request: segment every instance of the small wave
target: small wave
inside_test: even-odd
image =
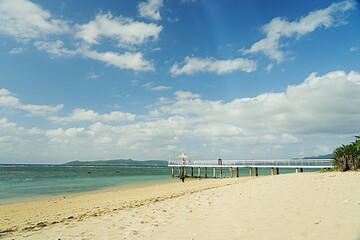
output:
[[[34,179],[32,178],[26,178],[25,181],[32,181]]]

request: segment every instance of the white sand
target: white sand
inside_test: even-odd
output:
[[[360,172],[351,172],[345,173],[331,172],[329,173],[305,173],[246,178],[193,180],[139,188],[132,190],[83,195],[70,198],[11,205],[0,206],[0,229],[19,229],[4,239],[151,239],[183,239],[206,240],[211,239],[292,240],[311,239],[322,240],[360,240]],[[29,226],[30,230],[20,231]]]

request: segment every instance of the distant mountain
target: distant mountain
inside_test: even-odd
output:
[[[302,158],[304,159],[330,159],[334,156],[333,155],[331,152],[330,154],[315,156],[307,157]]]
[[[73,161],[62,164],[62,165],[67,166],[118,166],[137,167],[167,167],[168,163],[167,161],[159,160],[154,160],[138,161],[130,159],[118,159],[114,160],[108,160],[88,161]]]

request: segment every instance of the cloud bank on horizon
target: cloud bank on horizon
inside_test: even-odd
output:
[[[184,151],[194,159],[215,158],[289,158],[330,153],[336,146],[359,132],[360,108],[360,70],[356,63],[359,59],[359,40],[354,36],[359,33],[359,5],[354,1],[330,1],[320,7],[308,3],[310,7],[295,8],[279,1],[273,4],[283,6],[287,11],[271,12],[265,5],[263,11],[254,12],[254,20],[245,14],[240,14],[233,9],[254,9],[250,3],[240,3],[236,1],[209,3],[198,1],[166,1],[160,0],[112,2],[107,0],[102,5],[91,0],[86,7],[64,0],[61,5],[40,0],[0,0],[0,15],[1,61],[6,63],[6,71],[0,72],[0,147],[1,163],[22,163],[63,162],[76,159],[85,160],[120,158],[147,159],[163,159]],[[231,29],[242,29],[241,38]]]

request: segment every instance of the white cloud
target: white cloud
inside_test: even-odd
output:
[[[129,18],[119,17],[115,17],[110,13],[105,14],[100,14],[96,15],[94,20],[91,21],[86,24],[77,26],[78,30],[76,34],[77,37],[82,39],[89,44],[98,44],[102,37],[107,37],[116,40],[119,46],[129,46],[142,44],[149,39],[157,40],[162,29],[162,27],[152,23],[146,23],[134,21]]]
[[[310,75],[303,83],[293,86],[289,86],[285,92],[275,93],[265,93],[252,98],[239,98],[227,103],[219,101],[211,101],[203,100],[198,96],[191,96],[191,93],[176,93],[176,102],[158,107],[157,112],[165,115],[171,115],[192,116],[202,121],[211,122],[219,121],[229,123],[235,123],[239,126],[245,129],[252,129],[258,131],[264,131],[303,134],[314,133],[349,133],[354,131],[358,131],[358,122],[360,119],[360,108],[354,107],[360,105],[360,73],[356,72],[351,72],[347,73],[340,71],[336,71],[317,77],[315,73]],[[190,95],[190,97],[178,97],[184,95]]]
[[[96,121],[105,122],[115,122],[132,121],[134,120],[136,116],[135,114],[127,113],[119,111],[114,111],[107,114],[101,114],[96,112],[92,110],[82,109],[79,108],[74,110],[73,111],[69,116],[65,117],[52,116],[49,119],[56,122],[74,122],[87,121],[98,122]]]
[[[53,57],[68,57],[77,55],[79,51],[77,50],[71,50],[67,49],[64,47],[64,43],[60,40],[57,40],[53,42],[42,41],[38,41],[34,42],[34,46],[39,49],[39,50],[44,51],[51,55]]]
[[[83,128],[70,128],[65,130],[61,128],[58,129],[46,131],[45,135],[52,138],[61,137],[67,137],[71,138],[78,137],[85,137],[89,135],[89,132],[87,131]]]
[[[68,57],[81,56],[101,61],[117,67],[121,69],[130,69],[136,71],[145,71],[154,70],[153,64],[149,61],[145,59],[140,51],[132,52],[139,46],[146,43],[150,40],[157,40],[163,27],[152,23],[147,23],[136,21],[130,18],[126,18],[121,16],[117,17],[113,16],[110,12],[105,14],[100,13],[96,15],[94,19],[85,24],[81,25],[69,26],[67,22],[55,18],[47,11],[40,6],[27,0],[0,0],[0,33],[6,34],[15,38],[19,41],[26,42],[34,40],[33,44],[38,50],[46,52],[52,57]],[[100,51],[94,48],[104,38],[109,39],[119,47],[126,48],[126,52],[104,51],[103,49]],[[84,41],[76,41],[73,45],[73,49],[69,49],[61,39],[54,40],[50,35],[59,34],[72,33],[76,38]],[[26,48],[19,47],[11,50],[9,54],[21,54]]]
[[[12,93],[8,90],[4,88],[0,88],[0,96],[7,95],[11,95]]]
[[[61,104],[55,106],[45,105],[41,105],[27,104],[23,105],[23,104],[19,106],[19,109],[27,111],[31,112],[30,113],[30,115],[46,116],[55,114],[63,108],[63,105]]]
[[[18,127],[16,123],[12,122],[5,118],[0,118],[0,135],[6,136],[5,135],[11,136],[18,135],[30,135],[41,134],[42,132],[42,130],[35,128],[27,129],[23,127]]]
[[[121,69],[130,69],[136,71],[150,71],[154,70],[154,67],[152,63],[144,59],[143,54],[139,52],[134,53],[126,52],[122,54],[115,52],[98,52],[94,50],[84,50],[83,53],[86,57],[104,62],[110,65],[112,65]]]
[[[138,9],[140,16],[146,18],[154,20],[160,20],[161,18],[159,10],[163,5],[163,0],[149,0],[146,2],[140,2],[138,5]]]
[[[199,94],[195,94],[187,91],[176,91],[175,94],[177,100],[192,99],[196,98],[200,98],[200,95]]]
[[[162,91],[172,89],[172,87],[168,86],[161,85],[159,86],[154,86],[152,82],[149,82],[144,84],[141,86],[148,90],[155,91]]]
[[[22,104],[19,98],[15,97],[13,93],[6,89],[0,89],[0,107],[9,108],[27,111],[31,115],[35,115],[44,116],[51,115],[57,112],[63,108],[63,105],[49,106],[51,105],[42,105],[26,104]]]
[[[20,54],[24,52],[25,50],[26,52],[26,48],[20,47],[16,47],[18,48],[14,48],[8,52],[10,53],[8,54],[14,54],[12,55],[16,54]]]
[[[266,68],[266,72],[269,73],[270,73],[271,69],[272,71],[273,65],[274,64],[269,64]]]
[[[32,128],[28,129],[23,127],[19,127],[16,123],[12,122],[5,118],[0,118],[0,155],[2,156],[2,160],[6,163],[11,163],[13,160],[26,159],[38,151],[34,150],[40,146],[33,143],[41,143],[33,140],[38,139],[39,135],[41,138],[43,131],[37,128]]]
[[[256,64],[254,61],[242,58],[231,59],[227,60],[219,60],[212,58],[205,58],[205,59],[193,57],[186,57],[184,61],[183,66],[179,66],[176,62],[171,68],[169,72],[174,76],[182,74],[193,74],[199,72],[214,72],[217,74],[224,74],[233,72],[238,70],[246,72],[251,72],[256,70]]]
[[[87,79],[96,79],[100,77],[100,74],[98,74],[94,72],[89,72],[87,75]]]
[[[184,4],[185,3],[190,3],[188,2],[193,3],[199,1],[197,0],[180,0],[180,3]]]
[[[128,69],[136,71],[150,71],[154,70],[153,64],[145,59],[144,58],[142,52],[137,52],[133,53],[129,52],[122,53],[107,51],[109,52],[99,52],[95,50],[91,50],[87,47],[83,47],[73,50],[68,49],[64,47],[64,43],[60,40],[54,41],[56,42],[36,41],[34,44],[39,50],[47,52],[49,54],[53,57],[69,57],[78,55],[86,57],[95,60],[101,61],[107,64],[117,67],[121,69]]]
[[[311,12],[306,16],[297,21],[290,22],[279,17],[272,19],[271,22],[265,25],[261,28],[262,32],[266,35],[266,37],[255,43],[248,49],[243,50],[244,53],[256,53],[261,52],[270,58],[275,60],[279,63],[283,61],[285,58],[286,53],[281,50],[283,44],[280,42],[285,38],[296,37],[300,37],[306,34],[308,34],[321,27],[328,28],[339,25],[344,24],[344,14],[351,10],[355,9],[355,2],[353,1],[348,0],[341,2],[333,3],[327,8]]]
[[[31,39],[39,38],[46,35],[53,34],[61,34],[69,31],[69,27],[66,22],[58,19],[53,18],[49,12],[43,9],[39,6],[27,0],[2,0],[0,3],[0,32],[13,37],[20,41],[27,41]]]
[[[284,143],[296,143],[300,141],[301,140],[297,137],[291,134],[285,133],[281,135],[281,138]]]

